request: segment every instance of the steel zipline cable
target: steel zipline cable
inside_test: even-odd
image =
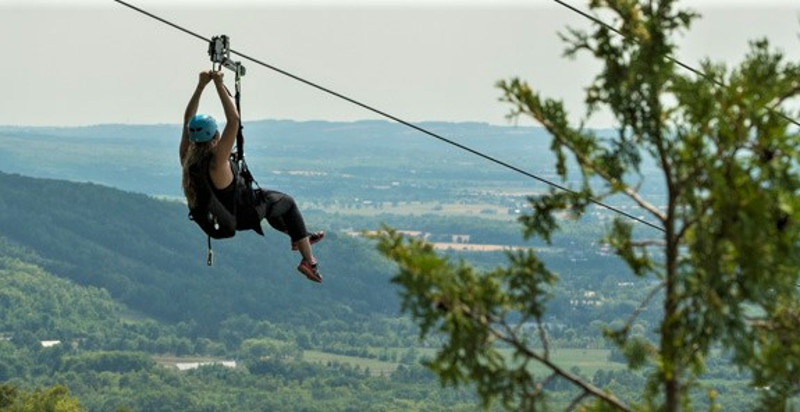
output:
[[[562,191],[577,194],[574,190],[539,176],[491,156],[442,136],[413,123],[402,119],[342,94],[269,64],[238,51],[230,48],[230,53],[300,82],[353,104],[415,130],[511,170],[545,184]],[[122,0],[114,0],[114,1],[183,32],[208,43],[212,40]],[[596,199],[590,198],[590,202],[627,218],[645,225],[662,232],[666,230],[655,224]]]

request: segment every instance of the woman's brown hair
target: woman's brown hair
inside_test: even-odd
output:
[[[196,143],[192,142],[189,146],[182,165],[182,185],[184,194],[187,200],[188,206],[191,208],[195,207],[197,200],[197,192],[194,186],[197,182],[193,182],[189,172],[192,167],[209,158],[213,155],[211,142]],[[209,171],[203,171],[205,174]]]

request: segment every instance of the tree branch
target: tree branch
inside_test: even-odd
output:
[[[580,395],[576,397],[573,401],[566,409],[568,411],[573,411],[580,403],[585,397],[589,395],[589,393],[585,391],[583,391]]]
[[[656,246],[662,247],[665,246],[665,242],[662,240],[651,239],[649,240],[635,241],[631,241],[631,243],[630,243],[632,247],[640,248]]]
[[[657,293],[665,287],[666,283],[661,281],[657,286],[652,289],[645,298],[640,304],[628,318],[625,323],[622,330],[624,330],[627,339],[627,334],[634,321],[636,320],[641,313],[649,304],[651,300],[655,297]]]
[[[556,373],[552,373],[549,375],[544,379],[538,383],[536,385],[534,391],[530,393],[530,397],[535,397],[539,396],[544,388],[550,381],[558,376]]]
[[[555,374],[567,380],[584,391],[586,393],[604,401],[615,408],[622,411],[630,411],[630,408],[614,396],[591,384],[585,381],[581,377],[567,371],[551,361],[548,357],[533,351],[522,343],[511,327],[504,319],[496,319],[492,316],[488,314],[477,315],[470,307],[463,304],[458,304],[461,313],[470,319],[479,323],[486,328],[490,335],[502,342],[507,343],[527,357],[540,363],[549,369]],[[437,307],[445,311],[450,311],[454,309],[451,305],[440,303]],[[509,334],[505,334],[491,325],[497,325]]]
[[[767,106],[769,110],[774,111],[783,117],[785,116],[777,111],[778,107],[782,104],[787,100],[796,97],[797,94],[800,93],[800,81],[795,81],[793,86],[789,90],[783,94],[774,98]],[[794,119],[788,119],[791,121]]]
[[[607,181],[613,186],[620,187],[622,192],[632,199],[638,205],[650,213],[655,217],[663,224],[667,218],[656,206],[648,202],[627,184],[610,176],[604,171],[596,166],[596,164],[578,151],[570,142],[562,138],[559,132],[549,120],[539,113],[532,110],[528,112],[540,123],[562,144],[568,148],[576,157],[581,166],[590,170]]]
[[[540,336],[540,340],[543,346],[543,349],[545,358],[549,359],[549,344],[546,331],[545,331],[543,326],[541,322],[537,320],[537,327],[539,331]]]
[[[509,336],[502,333],[494,328],[489,327],[489,332],[499,340],[511,345],[513,347],[526,356],[537,361],[545,366],[554,373],[569,381],[574,385],[582,389],[585,393],[593,396],[606,402],[619,410],[626,411],[630,411],[628,406],[611,394],[604,391],[585,381],[581,377],[567,371],[550,361],[550,359],[533,351],[522,343],[516,336]],[[495,320],[493,323],[502,325],[508,330],[508,326],[505,322]],[[463,312],[475,320],[470,311]]]

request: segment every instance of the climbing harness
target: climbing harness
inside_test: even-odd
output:
[[[242,200],[252,203],[254,199],[253,185],[259,187],[249,170],[245,161],[243,127],[241,120],[241,79],[247,71],[241,62],[230,60],[230,42],[228,36],[220,35],[212,38],[209,42],[208,53],[212,63],[212,70],[217,71],[222,70],[223,67],[235,72],[235,94],[233,95],[239,119],[235,151],[230,154],[230,161],[234,174],[234,208],[233,217],[236,221],[238,203]],[[208,250],[207,261],[208,266],[213,266],[213,251],[210,238],[226,238],[234,236],[237,226],[230,230],[230,226],[221,230],[213,211],[207,210],[208,222],[197,221],[190,211],[190,219],[196,221],[206,233]],[[211,198],[208,204],[213,205],[220,203],[212,191],[208,192]],[[259,227],[251,227],[258,233],[264,235]],[[230,91],[226,89],[230,96]]]

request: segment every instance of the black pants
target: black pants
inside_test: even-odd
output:
[[[300,211],[292,197],[284,193],[272,190],[256,189],[255,194],[257,202],[261,208],[257,207],[261,219],[266,218],[271,227],[290,236],[292,242],[296,242],[308,236],[309,235]]]

